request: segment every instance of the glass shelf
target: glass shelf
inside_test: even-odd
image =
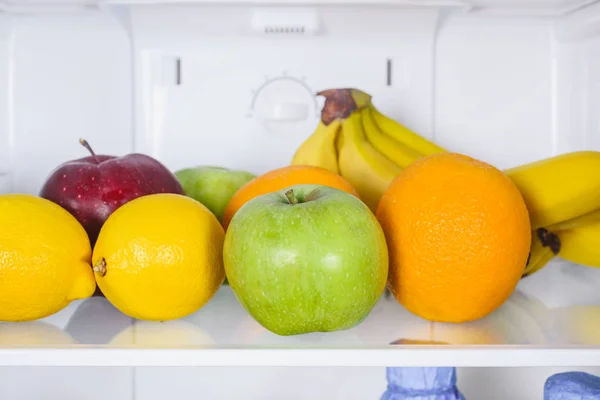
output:
[[[0,365],[171,366],[383,366],[388,365],[517,366],[600,366],[600,271],[556,260],[539,273],[522,280],[512,297],[496,312],[478,321],[462,324],[431,323],[411,314],[392,298],[383,297],[363,323],[349,330],[282,337],[265,330],[243,309],[228,286],[222,287],[211,301],[197,313],[182,319],[163,323],[133,320],[119,312],[102,296],[75,302],[57,314],[37,322],[0,324]]]

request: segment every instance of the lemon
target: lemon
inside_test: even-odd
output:
[[[134,318],[145,320],[163,321],[181,318],[198,310],[213,296],[225,279],[222,257],[224,230],[216,218],[204,205],[193,199],[178,194],[154,194],[137,198],[120,207],[107,219],[100,232],[93,254],[93,263],[98,285],[107,299],[123,313]]]
[[[72,215],[56,204],[42,198],[24,194],[0,195],[0,321],[29,321],[43,318],[57,312],[67,306],[72,300],[90,297],[96,288],[90,263],[91,249],[88,237],[84,229]]]

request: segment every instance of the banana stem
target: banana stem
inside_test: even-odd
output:
[[[102,277],[104,277],[105,276],[107,271],[106,269],[107,263],[106,265],[106,260],[103,258],[101,258],[92,268],[94,272],[98,274]]]
[[[318,92],[317,95],[325,97],[325,103],[322,110],[321,117],[322,122],[326,125],[328,125],[337,119],[345,119],[351,115],[355,111],[367,107],[371,102],[371,96],[357,89],[329,89]]]

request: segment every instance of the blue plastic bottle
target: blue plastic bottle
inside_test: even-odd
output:
[[[569,372],[556,374],[549,377],[545,384],[544,391],[544,400],[596,400],[600,399],[600,377],[582,372],[573,371],[575,372]]]
[[[464,398],[457,388],[456,369],[452,367],[437,368],[433,367],[421,368],[387,367],[387,374],[388,388],[382,396],[380,400],[464,400]]]

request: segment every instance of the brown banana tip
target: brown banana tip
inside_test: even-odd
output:
[[[560,251],[561,245],[560,239],[556,233],[551,232],[544,228],[539,228],[537,231],[537,235],[543,247],[549,247],[554,255],[558,255]]]
[[[554,255],[558,255],[560,251],[561,247],[561,244],[560,239],[558,235],[554,233],[550,233],[549,238],[549,242],[548,246],[549,246]]]
[[[346,88],[342,88],[340,89],[328,89],[317,92],[317,95],[325,97],[325,102],[322,110],[321,117],[322,122],[326,125],[328,125],[336,119],[344,119],[350,116],[353,111],[366,107],[370,101],[370,95],[356,89]]]
[[[536,232],[539,240],[541,241],[543,245],[547,241],[547,237],[549,233],[547,229],[543,228],[538,228]]]

